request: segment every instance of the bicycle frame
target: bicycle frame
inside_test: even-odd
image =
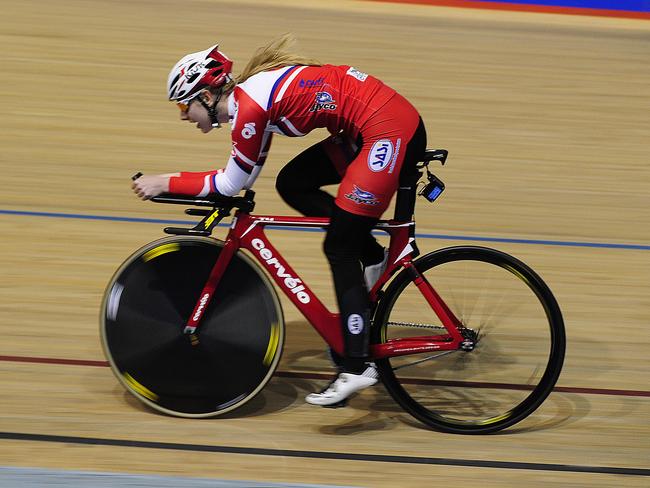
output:
[[[239,249],[245,249],[251,253],[284,293],[312,325],[330,347],[340,354],[344,354],[344,340],[339,314],[329,311],[270,241],[263,230],[267,226],[323,228],[329,226],[329,218],[269,216],[257,216],[238,210],[235,214],[223,248],[199,297],[185,328],[185,333],[193,334],[200,325],[201,318],[218,285],[220,279],[232,258]],[[409,231],[414,222],[400,222],[392,220],[383,220],[375,227],[390,234],[390,242],[387,268],[370,292],[370,302],[377,303],[378,292],[396,270],[403,268],[409,270],[414,282],[446,329],[448,333],[443,335],[402,338],[371,345],[370,354],[372,359],[445,350],[457,350],[464,339],[460,331],[461,324],[430,284],[417,270],[412,261],[413,247]]]

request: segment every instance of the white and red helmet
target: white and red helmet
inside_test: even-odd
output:
[[[206,88],[219,88],[231,80],[232,62],[226,55],[218,50],[218,44],[209,49],[184,56],[172,69],[169,75],[167,84],[169,100],[184,103],[192,99],[202,90]]]

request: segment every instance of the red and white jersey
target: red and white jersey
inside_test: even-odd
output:
[[[323,65],[319,66],[291,66],[256,74],[237,86],[229,98],[229,112],[232,122],[232,152],[225,171],[212,176],[211,189],[225,195],[235,195],[244,187],[249,188],[255,180],[265,161],[274,132],[291,137],[303,136],[316,128],[327,128],[331,134],[343,133],[353,140],[372,124],[372,116],[397,93],[377,79],[348,66]]]

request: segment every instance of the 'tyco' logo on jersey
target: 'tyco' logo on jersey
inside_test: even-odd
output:
[[[323,110],[329,110],[331,111],[336,110],[337,107],[336,102],[328,92],[317,92],[316,95],[314,105],[311,107],[310,112],[315,112]]]

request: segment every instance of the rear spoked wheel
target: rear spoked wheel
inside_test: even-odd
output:
[[[561,312],[550,290],[538,275],[522,262],[502,252],[482,247],[464,246],[445,249],[428,254],[415,261],[416,268],[422,273],[465,328],[461,331],[467,340],[465,350],[433,352],[383,359],[376,362],[386,389],[406,411],[427,425],[445,432],[474,434],[495,432],[521,421],[537,409],[553,389],[561,371],[565,349],[565,333]],[[379,304],[374,319],[372,340],[376,343],[399,338],[418,336],[443,336],[447,332],[406,271],[402,271],[390,284]]]
[[[223,247],[223,242],[211,238],[193,237],[170,237],[148,244],[129,257],[109,282],[101,308],[100,329],[103,347],[113,372],[128,391],[145,404],[164,413],[184,417],[211,417],[238,408],[253,398],[270,379],[279,362],[284,340],[284,321],[279,300],[267,277],[252,260],[240,252],[233,257],[204,313],[201,323],[194,337],[182,331],[200,296],[203,287]]]

